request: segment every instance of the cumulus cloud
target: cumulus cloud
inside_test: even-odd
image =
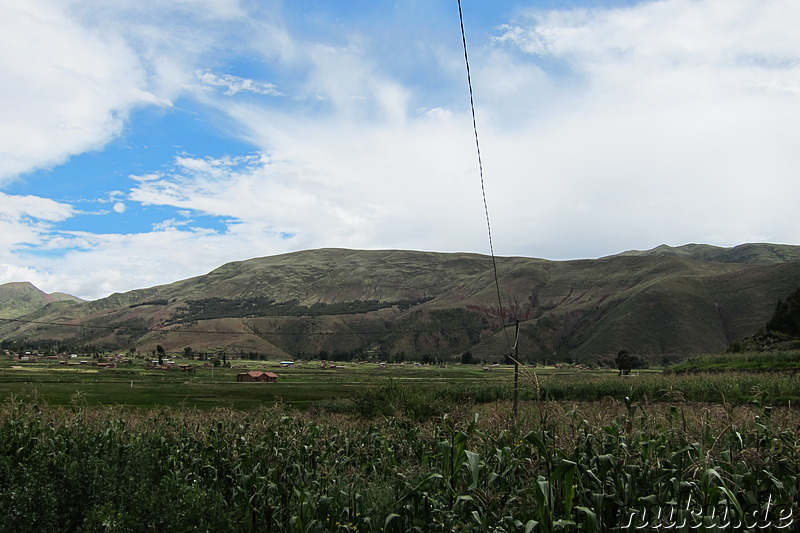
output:
[[[0,69],[3,73],[0,93],[0,186],[19,175],[33,170],[58,166],[74,155],[100,149],[122,134],[132,111],[143,106],[171,107],[174,101],[198,90],[196,71],[220,45],[232,51],[249,45],[240,45],[252,28],[238,0],[182,0],[175,2],[130,1],[100,3],[83,0],[30,0],[5,2],[0,5]],[[270,84],[228,75],[218,76],[208,73],[202,76],[206,84],[224,86],[230,94],[246,91],[262,94],[278,94]]]
[[[10,195],[0,192],[0,219],[10,222],[20,222],[26,219],[36,219],[49,222],[56,222],[65,220],[74,214],[73,208],[68,204],[60,203],[51,199],[28,195]]]
[[[776,188],[800,193],[791,173],[800,161],[791,145],[798,112],[786,108],[798,73],[796,32],[778,19],[786,3],[776,2],[755,10],[753,2],[689,2],[673,0],[610,10],[536,11],[498,30],[493,47],[476,54],[473,65],[490,212],[500,252],[560,258],[596,256],[631,248],[699,241],[731,246],[750,239],[795,242],[800,236],[779,222],[772,207],[792,201],[772,194]],[[229,218],[237,225],[296,235],[292,240],[302,246],[403,247],[440,250],[487,250],[471,125],[462,105],[457,113],[443,106],[411,113],[412,92],[380,73],[364,48],[350,47],[308,49],[314,69],[308,79],[308,92],[323,95],[331,115],[326,119],[251,105],[233,104],[220,108],[244,128],[248,138],[270,155],[236,168],[228,161],[197,158],[177,159],[172,173],[136,187],[135,200],[187,208]]]
[[[0,67],[9,66],[21,83],[0,106],[12,127],[0,126],[0,138],[10,150],[0,153],[0,177],[56,163],[72,154],[101,146],[119,132],[131,108],[190,98],[213,117],[225,117],[225,133],[252,145],[252,154],[177,153],[169,164],[130,168],[130,191],[109,196],[115,211],[128,217],[140,207],[164,208],[164,217],[142,233],[51,232],[53,225],[73,215],[68,204],[42,203],[0,218],[16,234],[1,243],[70,250],[65,256],[36,258],[38,280],[87,298],[199,274],[230,260],[323,246],[487,252],[486,226],[460,47],[440,48],[417,79],[404,78],[380,53],[376,37],[346,34],[328,42],[293,34],[288,25],[231,1],[159,3],[150,2],[66,3],[68,10],[39,1],[3,9],[12,15],[0,18],[12,34],[0,32]],[[791,25],[800,15],[800,4],[790,0],[662,0],[619,7],[523,11],[470,49],[487,198],[497,254],[560,258],[597,257],[629,249],[690,242],[733,245],[752,240],[800,243],[800,230],[786,221],[800,192],[796,176],[800,155],[794,145],[800,113],[800,36]],[[271,66],[266,76],[240,77],[222,72],[241,72],[213,53],[225,48],[229,59],[246,55]],[[38,50],[22,32],[40,36],[52,25],[57,28]],[[421,43],[404,50],[406,64],[418,64],[413,55],[432,48]],[[9,58],[13,50],[30,50],[31,68]],[[35,264],[28,258],[0,256],[4,264]],[[41,109],[21,97],[25,90],[41,97]],[[439,88],[425,84],[433,75],[447,78]],[[245,93],[286,98],[230,98]],[[71,53],[58,54],[54,40]]]
[[[156,103],[156,99],[146,88],[145,74],[135,54],[119,38],[84,27],[68,16],[60,3],[43,0],[32,0],[28,2],[5,2],[0,9],[0,69],[3,73],[0,103],[0,183],[22,173],[35,169],[59,164],[72,155],[101,147],[120,132],[129,111],[133,106]]]
[[[72,206],[45,198],[29,195],[10,195],[0,192],[0,283],[23,280],[41,280],[37,270],[30,261],[20,260],[19,254],[35,248],[44,250],[52,246],[58,237],[53,233],[55,224],[73,217],[75,212]]]
[[[800,79],[800,37],[788,21],[800,13],[800,5],[785,1],[757,2],[746,0],[689,2],[671,0],[609,10],[533,11],[518,23],[501,28],[495,42],[531,55],[531,62],[546,69],[558,64],[566,100],[554,93],[544,93],[539,105],[518,110],[531,118],[523,135],[510,135],[495,124],[497,153],[489,157],[490,165],[498,165],[501,175],[517,175],[516,184],[503,187],[509,194],[517,188],[542,202],[521,218],[525,226],[548,229],[528,238],[528,248],[554,256],[577,256],[637,246],[646,247],[665,241],[675,245],[698,240],[731,246],[755,238],[797,243],[800,233],[782,223],[776,213],[789,208],[787,199],[800,192],[798,182],[791,177],[800,157],[790,146],[800,110],[794,88]]]
[[[36,269],[28,267],[11,264],[6,264],[0,263],[0,284],[12,282],[17,282],[21,280],[29,281],[38,287],[37,282],[40,282],[39,273]]]
[[[8,195],[0,192],[0,261],[10,261],[15,251],[21,247],[46,246],[52,239],[52,233],[54,225],[69,218],[75,214],[71,206],[48,199],[29,195],[23,196]]]
[[[292,244],[279,236],[257,231],[237,231],[221,234],[202,228],[193,228],[179,220],[171,220],[155,226],[152,231],[133,234],[102,234],[83,232],[70,232],[64,236],[65,244],[71,245],[65,255],[37,254],[29,258],[24,252],[15,254],[10,261],[0,260],[0,283],[7,281],[28,280],[46,292],[66,292],[87,299],[101,298],[115,292],[123,292],[172,282],[208,272],[235,258],[239,260],[262,255],[253,251],[265,250],[271,253],[281,253],[293,250]],[[27,262],[31,267],[18,266]]]
[[[470,247],[470,235],[482,236],[482,216],[465,217],[465,207],[480,215],[479,189],[468,121],[464,118],[455,121],[448,113],[424,115],[402,132],[361,124],[344,128],[331,121],[323,128],[315,128],[310,124],[299,124],[296,118],[261,115],[256,108],[240,111],[262,126],[254,135],[276,148],[276,157],[259,154],[236,158],[197,158],[179,157],[162,179],[139,182],[131,192],[131,199],[145,204],[166,205],[228,219],[228,232],[256,232],[266,235],[288,234],[295,245],[305,248],[325,246],[366,247],[401,247],[449,250]]]

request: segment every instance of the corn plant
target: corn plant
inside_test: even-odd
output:
[[[668,404],[650,404],[631,397],[593,402],[537,401],[523,404],[516,418],[510,417],[509,404],[467,404],[427,418],[405,411],[401,394],[394,398],[395,409],[385,415],[366,418],[361,414],[304,413],[277,406],[256,411],[172,409],[130,410],[76,404],[63,408],[49,407],[35,398],[5,402],[0,414],[0,531],[75,531],[408,532],[561,532],[640,531],[645,527],[692,531],[718,531],[740,519],[742,531],[761,531],[766,517],[775,525],[799,519],[800,415],[793,409],[769,406],[764,395],[752,390],[751,404],[690,404],[673,393]]]

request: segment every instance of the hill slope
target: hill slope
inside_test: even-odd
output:
[[[366,352],[382,358],[456,357],[468,349],[479,358],[498,358],[506,354],[515,319],[521,322],[521,356],[529,360],[558,359],[586,360],[613,355],[620,349],[651,356],[715,353],[756,331],[771,315],[776,301],[800,285],[800,247],[759,244],[726,249],[700,245],[672,248],[662,246],[648,252],[631,252],[595,260],[559,261],[514,257],[496,258],[503,312],[499,309],[490,256],[398,251],[313,250],[226,264],[206,275],[166,285],[114,295],[94,302],[56,302],[26,315],[27,323],[0,323],[0,338],[11,340],[24,338],[117,350],[153,351],[157,343],[173,353],[190,346],[196,351],[213,350],[264,354],[270,357],[325,356],[364,357]]]
[[[23,316],[47,305],[53,302],[62,301],[82,301],[78,298],[67,294],[61,293],[46,294],[30,283],[26,282],[13,282],[0,285],[0,318],[15,318]]]

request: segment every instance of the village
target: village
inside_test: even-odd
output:
[[[35,350],[19,353],[3,349],[2,354],[6,359],[19,364],[9,368],[20,370],[27,368],[72,368],[76,370],[84,369],[88,371],[111,370],[124,371],[133,373],[139,370],[171,373],[176,372],[193,374],[199,369],[214,370],[227,370],[224,375],[229,375],[240,383],[276,383],[279,377],[274,371],[262,369],[249,369],[247,362],[243,361],[232,364],[227,358],[188,362],[165,358],[159,354],[158,359],[152,358],[133,357],[129,354],[81,355],[75,353],[54,355],[50,353],[46,354]],[[373,367],[377,369],[385,369],[389,366],[428,366],[418,362],[398,363],[389,365],[385,362],[358,361],[345,364],[336,361],[320,360],[305,362],[302,367],[308,370],[321,370],[330,371],[345,370],[349,367]],[[294,368],[302,366],[292,360],[274,361],[270,366],[277,368]],[[259,366],[264,366],[265,361],[252,361]],[[231,370],[241,371],[232,375]],[[485,367],[481,370],[488,371],[490,367]]]

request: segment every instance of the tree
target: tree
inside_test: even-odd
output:
[[[193,350],[191,347],[185,347],[184,350],[184,358],[189,359],[194,359],[194,355]]]
[[[639,356],[629,354],[628,350],[620,350],[615,359],[616,365],[619,371],[619,375],[629,375],[631,369],[646,368],[647,366],[647,361]]]
[[[159,365],[163,367],[164,361],[163,363],[163,358],[165,354],[165,350],[164,349],[161,345],[157,345],[156,350],[156,351],[158,355]]]
[[[461,359],[461,364],[472,364],[474,359],[473,356],[470,351],[467,351],[462,354]]]
[[[797,287],[794,292],[789,295],[785,302],[779,299],[772,317],[766,324],[766,330],[769,332],[775,332],[782,333],[796,337],[800,337],[800,287]]]

